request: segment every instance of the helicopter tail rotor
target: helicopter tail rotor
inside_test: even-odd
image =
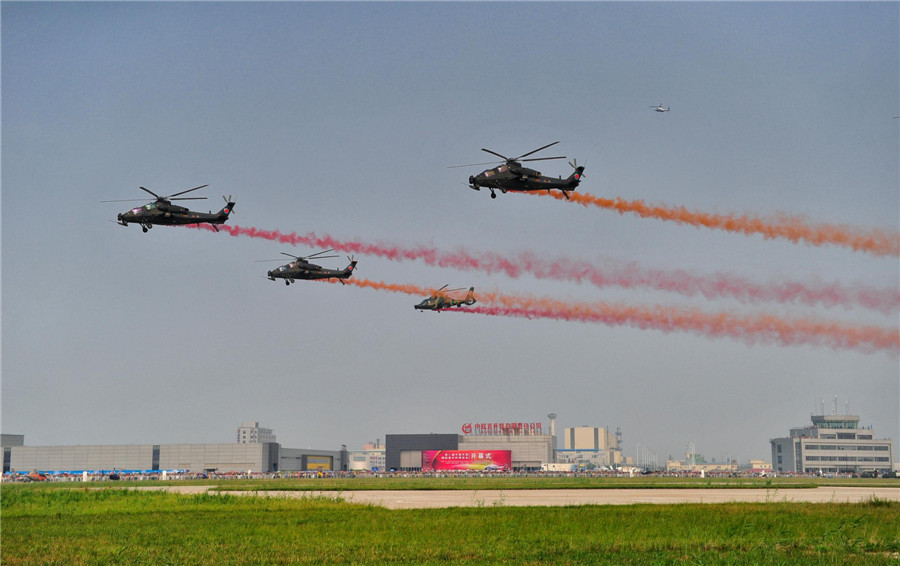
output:
[[[577,171],[581,168],[581,173],[580,175],[582,178],[585,177],[583,171],[587,165],[583,165],[579,166],[577,162],[577,159],[573,158],[573,161],[567,163],[573,168],[573,169]]]

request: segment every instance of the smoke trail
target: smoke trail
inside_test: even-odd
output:
[[[725,337],[736,339],[748,344],[774,344],[786,346],[805,345],[824,346],[834,349],[847,349],[870,353],[885,351],[895,356],[900,352],[900,330],[871,326],[855,326],[832,321],[808,319],[787,319],[768,314],[738,315],[725,312],[711,313],[698,310],[657,305],[643,306],[604,303],[568,302],[552,299],[481,291],[475,295],[478,301],[488,305],[443,309],[450,312],[526,318],[542,318],[595,323],[666,332],[686,332],[713,339]],[[416,295],[427,295],[434,290],[412,285],[402,285],[351,278],[345,283],[360,287]]]
[[[545,318],[561,320],[600,323],[610,326],[625,326],[669,332],[685,331],[709,338],[731,337],[752,346],[761,343],[787,346],[804,345],[825,346],[834,349],[849,349],[869,353],[885,351],[897,357],[900,346],[900,333],[896,330],[870,326],[849,326],[834,322],[799,319],[784,319],[770,315],[738,316],[726,313],[707,313],[695,310],[679,309],[660,306],[642,307],[619,305],[554,304],[550,305],[524,307],[504,306],[476,306],[466,309],[454,309],[450,311],[495,316],[507,316],[525,318]]]
[[[516,279],[526,272],[537,278],[593,284],[598,287],[647,288],[677,293],[687,296],[702,296],[708,299],[728,298],[751,304],[766,302],[797,303],[812,306],[836,307],[841,306],[847,308],[857,306],[886,313],[895,312],[900,308],[900,290],[862,286],[849,287],[831,283],[812,285],[790,281],[758,284],[741,277],[725,274],[717,274],[707,277],[696,276],[683,270],[653,270],[643,268],[634,263],[599,266],[595,263],[564,258],[546,260],[528,252],[500,256],[495,253],[474,253],[466,250],[444,251],[425,246],[403,247],[391,244],[369,244],[358,241],[346,241],[311,233],[301,235],[234,226],[223,225],[218,228],[234,237],[243,236],[266,239],[295,246],[300,245],[333,249],[346,253],[383,257],[393,261],[422,261],[429,265],[468,271],[475,270],[491,274],[503,273]],[[202,224],[199,228],[213,231],[210,225]]]
[[[900,234],[883,230],[823,224],[813,225],[796,216],[782,216],[771,220],[745,215],[725,215],[692,211],[685,208],[660,205],[650,206],[640,200],[628,201],[621,198],[603,198],[584,193],[569,192],[569,201],[586,206],[593,206],[614,210],[622,214],[633,213],[643,218],[653,218],[749,235],[760,234],[767,239],[784,238],[796,243],[801,241],[817,246],[828,244],[846,247],[878,256],[900,256]],[[553,192],[549,195],[558,200],[565,198],[560,192]],[[546,195],[542,190],[531,194]]]

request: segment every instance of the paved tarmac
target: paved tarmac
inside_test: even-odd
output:
[[[825,487],[794,489],[618,489],[496,490],[378,491],[309,492],[287,491],[257,492],[224,492],[229,494],[303,498],[312,496],[339,497],[350,503],[377,505],[392,509],[511,506],[627,505],[632,504],[722,503],[731,502],[789,502],[834,503],[864,502],[875,498],[900,502],[900,486],[892,487]],[[208,486],[173,486],[161,488],[184,493],[201,493],[207,491]]]

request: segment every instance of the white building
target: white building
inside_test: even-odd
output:
[[[854,415],[812,415],[812,426],[791,429],[789,437],[770,439],[773,471],[777,473],[857,473],[874,470],[884,474],[892,469],[893,449],[891,439],[876,439],[872,428],[859,428],[859,417]]]
[[[603,428],[582,426],[578,427],[565,428],[563,435],[563,448],[557,451],[557,463],[570,463],[588,469],[600,467],[616,467],[625,463],[620,447],[621,433],[618,429],[614,434]]]
[[[264,428],[260,427],[258,422],[254,421],[248,421],[242,423],[237,430],[237,444],[277,443],[273,429]]]
[[[365,444],[362,450],[348,451],[348,466],[350,471],[381,471],[385,469],[385,446],[380,443],[380,441],[376,441],[375,443]]]

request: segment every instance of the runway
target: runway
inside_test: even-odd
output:
[[[227,494],[301,498],[310,496],[340,498],[349,503],[376,505],[391,509],[413,509],[459,507],[611,505],[652,504],[680,504],[684,503],[705,504],[741,502],[773,503],[777,502],[836,503],[856,503],[876,499],[900,502],[900,485],[896,487],[833,487],[769,489],[604,489],[470,490],[406,491],[402,490],[342,491],[278,491],[262,492],[254,491],[218,492]],[[210,486],[173,486],[160,488],[183,493],[204,493]]]

